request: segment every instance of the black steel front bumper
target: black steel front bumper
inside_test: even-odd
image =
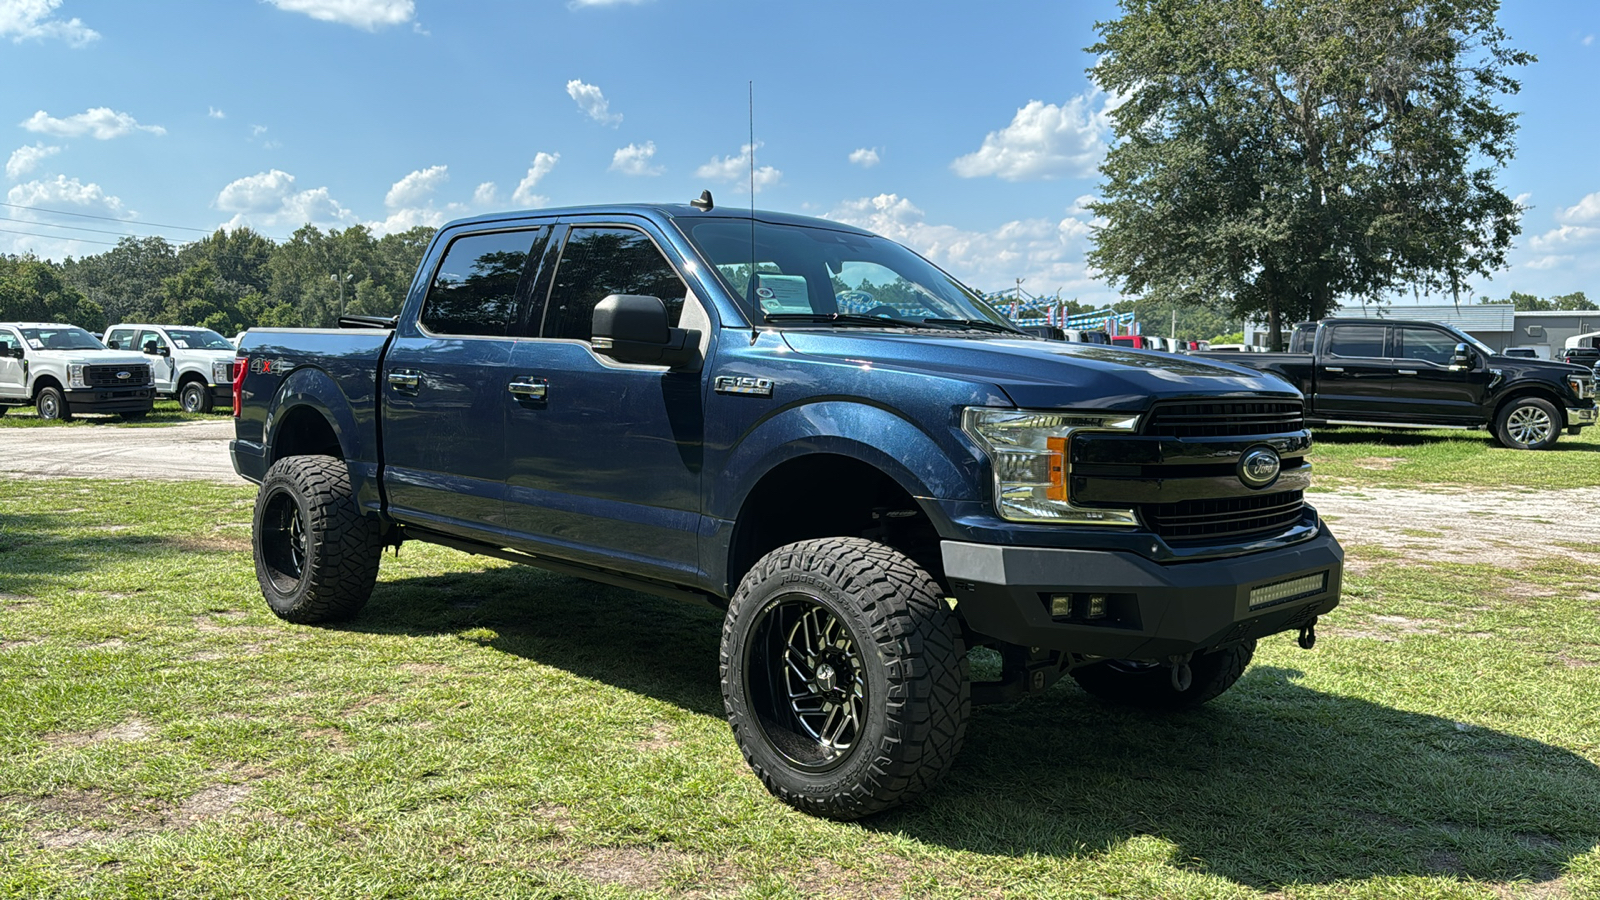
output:
[[[114,413],[148,411],[152,410],[155,397],[155,388],[136,390],[75,389],[63,392],[65,400],[71,413]]]
[[[1312,539],[1292,546],[1235,557],[1165,565],[1125,552],[1004,546],[953,541],[941,542],[945,572],[957,602],[957,610],[972,632],[1013,644],[1101,657],[1156,660],[1303,627],[1338,604],[1342,580],[1343,550],[1324,525]],[[1090,601],[1098,596],[1103,615],[1090,617]]]

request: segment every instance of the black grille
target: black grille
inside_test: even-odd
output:
[[[1228,437],[1296,432],[1304,428],[1302,404],[1297,401],[1197,401],[1157,404],[1147,418],[1143,431],[1146,435],[1176,437]]]
[[[151,382],[150,369],[147,364],[131,364],[127,365],[89,365],[84,368],[84,380],[86,385],[93,388],[112,387],[145,387]],[[127,373],[128,377],[119,377],[119,373]]]
[[[1141,510],[1148,526],[1156,533],[1170,542],[1211,542],[1236,539],[1279,532],[1300,520],[1303,503],[1301,491],[1289,491],[1235,498],[1192,500],[1169,504],[1149,504]]]

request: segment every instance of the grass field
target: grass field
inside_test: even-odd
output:
[[[145,427],[165,425],[186,421],[211,421],[226,417],[232,407],[211,413],[188,413],[183,411],[176,400],[157,400],[151,412],[143,419],[128,421],[115,414],[87,414],[76,416],[69,420],[46,420],[39,418],[32,406],[8,408],[0,417],[0,428],[29,428],[33,427],[62,428]]]
[[[1319,646],[1306,654],[1286,635],[1267,641],[1238,687],[1200,712],[1152,717],[1099,704],[1066,682],[1042,697],[976,712],[956,770],[920,803],[860,824],[807,819],[772,800],[745,767],[722,720],[716,663],[717,612],[413,544],[387,560],[372,605],[355,621],[334,629],[291,626],[270,617],[258,595],[248,554],[249,487],[11,480],[0,484],[0,897],[992,896],[1127,897],[1600,897],[1600,716],[1595,705],[1600,633],[1591,573],[1558,558],[1519,572],[1486,566],[1412,565],[1378,548],[1354,547],[1344,604],[1325,621]]]
[[[1436,485],[1535,490],[1600,486],[1600,428],[1585,428],[1576,436],[1563,434],[1553,450],[1535,452],[1506,449],[1496,445],[1487,431],[1458,429],[1386,429],[1346,426],[1315,429],[1313,455],[1318,488],[1361,486],[1378,487],[1410,487]]]

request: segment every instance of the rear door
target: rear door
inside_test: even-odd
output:
[[[709,335],[709,319],[679,272],[679,262],[644,222],[572,223],[562,236],[559,257],[547,264],[526,330],[529,337],[517,343],[509,373],[523,392],[513,398],[507,426],[510,518],[525,548],[656,577],[692,576],[698,572],[698,538],[704,403],[701,372],[670,372],[666,367],[623,364],[597,354],[591,344],[593,307],[609,294],[649,295],[665,301],[671,320]]]
[[[1390,390],[1395,368],[1394,361],[1387,356],[1386,347],[1388,328],[1385,324],[1342,323],[1324,326],[1323,350],[1316,362],[1314,410],[1317,417],[1341,419],[1386,419],[1394,417],[1390,405]]]
[[[506,530],[504,498],[507,392],[515,329],[528,297],[530,261],[541,250],[550,230],[546,227],[462,232],[451,237],[432,273],[417,318],[404,317],[384,358],[377,388],[383,392],[382,415],[385,484],[391,513],[402,521],[480,540],[494,540]]]

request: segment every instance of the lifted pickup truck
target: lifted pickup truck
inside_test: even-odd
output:
[[[1274,373],[1299,388],[1307,400],[1306,419],[1313,424],[1328,422],[1489,427],[1500,445],[1517,449],[1547,449],[1555,445],[1563,428],[1572,434],[1596,422],[1595,374],[1585,367],[1539,360],[1498,355],[1480,341],[1450,326],[1433,322],[1393,319],[1333,318],[1297,325],[1287,353],[1196,354]]]
[[[840,819],[872,814],[918,795],[948,769],[963,741],[971,703],[1013,700],[1067,675],[1108,701],[1171,709],[1210,701],[1240,678],[1260,637],[1289,631],[1310,647],[1317,618],[1338,604],[1343,552],[1303,495],[1311,479],[1300,394],[1275,376],[1187,357],[1043,340],[1019,332],[975,294],[906,248],[848,225],[775,213],[717,210],[698,205],[583,208],[485,216],[446,225],[429,248],[397,321],[346,321],[382,328],[248,331],[240,346],[235,470],[260,485],[254,516],[255,571],[269,606],[287,621],[314,622],[355,614],[370,598],[383,546],[421,540],[727,609],[719,662],[728,721],[749,764],[774,794],[800,809]],[[999,653],[1000,678],[969,684],[968,649],[981,645]]]

